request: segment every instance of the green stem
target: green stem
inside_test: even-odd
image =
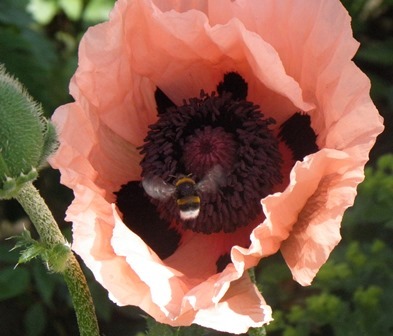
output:
[[[82,336],[99,336],[99,331],[95,311],[89,289],[84,275],[74,255],[71,252],[67,261],[67,265],[63,274],[72,298],[77,318],[80,334]],[[25,184],[21,189],[16,197],[15,197],[29,216],[37,231],[42,241],[49,249],[60,244],[67,244],[66,240],[62,234],[52,214],[36,188],[35,188],[31,182]]]
[[[68,266],[63,274],[72,298],[74,307],[76,312],[80,334],[82,336],[99,336],[99,330],[94,307],[90,292],[84,275],[77,260],[72,253],[68,261]]]
[[[66,244],[66,241],[45,202],[37,190],[31,182],[29,182],[24,184],[15,198],[22,206],[29,216],[37,231],[43,243],[45,243],[49,248],[59,244]]]

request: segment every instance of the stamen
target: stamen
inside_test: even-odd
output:
[[[231,93],[233,100],[245,100],[247,96],[248,89],[248,85],[242,77],[238,74],[234,72],[231,72],[224,75],[224,79],[217,87],[217,91],[219,95],[223,95],[225,93]]]
[[[285,143],[289,147],[292,152],[292,156],[295,161],[301,161],[306,156],[313,153],[317,152],[319,149],[316,143],[317,136],[311,126],[311,120],[309,115],[302,113],[297,112],[286,121],[280,126],[280,131],[279,136]]]
[[[202,92],[199,98],[191,98],[181,106],[174,107],[161,90],[157,90],[159,118],[155,124],[151,125],[140,153],[144,155],[141,162],[142,176],[147,182],[161,180],[161,188],[168,188],[164,194],[171,194],[167,190],[176,189],[175,184],[181,176],[188,176],[195,181],[195,193],[199,202],[194,202],[193,214],[179,211],[178,203],[184,205],[188,200],[177,201],[178,194],[173,193],[171,197],[155,197],[156,193],[150,193],[151,201],[156,207],[161,218],[169,223],[176,222],[184,229],[207,234],[217,232],[233,232],[239,227],[247,225],[262,213],[260,200],[272,192],[274,185],[281,183],[281,157],[278,147],[278,142],[269,128],[274,122],[273,118],[264,119],[259,107],[245,100],[247,93],[247,84],[238,74],[230,73],[225,76],[223,82],[218,85],[219,95],[209,95]],[[156,186],[149,186],[149,190],[154,190]],[[216,177],[218,170],[222,176]]]

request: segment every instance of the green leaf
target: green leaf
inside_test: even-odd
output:
[[[146,334],[146,335],[151,336],[178,336],[178,334],[179,328],[174,328],[168,325],[157,322],[153,319],[151,318],[147,318],[147,322],[148,330]]]
[[[0,243],[0,262],[8,264],[14,266],[17,262],[19,257],[19,253],[14,249],[16,248],[10,249],[10,248],[9,244],[2,243],[1,245]]]
[[[95,304],[96,313],[99,318],[106,322],[109,322],[111,318],[113,309],[113,304],[108,298],[108,293],[98,282],[94,281],[92,281],[89,285],[89,286],[93,300]]]
[[[18,268],[16,269],[9,267],[2,269],[0,273],[0,301],[15,297],[20,295],[26,292],[29,286],[30,282],[30,277],[29,273],[26,269]]]
[[[59,10],[58,0],[30,0],[29,4],[28,9],[32,14],[35,20],[41,24],[47,24],[52,20]]]
[[[263,327],[259,328],[251,328],[248,333],[249,336],[264,336],[268,335],[266,333],[266,329]]]
[[[10,73],[14,75],[26,86],[29,92],[34,98],[45,106],[48,111],[54,109],[58,104],[53,101],[53,91],[58,88],[59,73],[61,77],[62,69],[53,69],[58,59],[53,42],[49,40],[38,30],[32,30],[31,26],[18,29],[10,26],[0,30],[0,63],[4,63]]]
[[[12,237],[10,238],[17,240],[14,249],[21,248],[22,250],[19,257],[18,264],[26,263],[39,256],[46,264],[49,270],[58,273],[62,273],[66,268],[68,259],[71,253],[70,245],[63,243],[58,243],[50,247],[43,243],[32,239],[29,231],[25,229],[21,235]]]
[[[147,330],[146,335],[151,336],[204,336],[204,335],[208,336],[221,335],[221,333],[219,333],[214,330],[205,328],[195,324],[189,326],[183,327],[172,327],[168,325],[160,323],[149,317],[147,320],[148,332]],[[259,336],[259,334],[255,334],[255,336]]]
[[[59,281],[55,274],[49,274],[47,269],[43,266],[41,262],[34,262],[33,265],[33,273],[32,271],[35,286],[44,302],[48,306],[52,308],[53,304],[52,300],[56,285]]]
[[[375,41],[360,48],[357,57],[360,60],[375,64],[379,66],[393,66],[393,39],[389,39],[391,40]]]
[[[206,336],[210,335],[210,333],[205,331],[207,330],[206,329],[198,325],[194,324],[193,325],[185,327],[178,328],[178,336],[201,336],[206,335]],[[211,335],[215,335],[215,332],[214,334]]]
[[[98,22],[103,21],[108,19],[109,13],[112,9],[115,2],[114,0],[113,1],[103,0],[91,0],[88,4],[84,17],[86,21],[94,22]]]
[[[20,253],[19,259],[17,264],[25,263],[41,255],[45,252],[45,248],[42,244],[35,240],[31,238],[30,232],[26,229],[18,236],[14,236],[10,238],[16,240],[16,244],[12,250],[19,249],[24,249]]]
[[[383,296],[383,289],[377,286],[373,285],[372,285],[367,288],[368,289],[358,288],[356,291],[354,295],[354,303],[365,308],[366,309],[377,310],[380,305],[382,294]]]
[[[26,27],[32,23],[31,17],[26,13],[25,8],[27,4],[27,0],[0,0],[0,22],[3,24],[10,24],[15,25],[19,27]]]
[[[35,242],[35,241],[31,236],[30,231],[25,228],[24,229],[20,235],[10,237],[10,238],[7,239],[9,240],[13,239],[17,241],[16,242],[15,246],[12,248],[12,252],[13,251],[19,248],[24,248],[22,247],[28,246]]]
[[[67,16],[68,17],[73,20],[77,20],[81,17],[82,9],[83,5],[82,0],[59,0],[59,4],[62,9],[63,9]]]
[[[27,312],[24,317],[25,333],[26,336],[38,336],[43,335],[47,322],[47,317],[45,313],[45,309],[41,303],[37,303],[32,305]]]
[[[20,264],[28,262],[37,257],[43,255],[41,254],[45,251],[45,247],[42,245],[38,243],[35,243],[23,250],[20,255],[18,262],[18,264]]]

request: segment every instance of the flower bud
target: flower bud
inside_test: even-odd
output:
[[[42,166],[46,159],[54,150],[57,144],[56,132],[54,126],[42,116],[42,107],[36,103],[17,80],[6,73],[4,67],[0,65],[0,175],[0,199],[6,199],[14,197],[24,183],[34,180],[38,175],[37,170]]]

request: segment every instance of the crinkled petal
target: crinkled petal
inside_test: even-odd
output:
[[[281,245],[281,251],[296,280],[303,285],[309,285],[319,269],[324,264],[332,250],[341,239],[340,230],[340,225],[344,211],[353,204],[356,193],[356,187],[363,179],[363,170],[353,166],[353,159],[344,152],[332,150],[324,150],[308,157],[302,163],[295,166],[291,175],[290,192],[290,199],[286,199],[286,213],[292,213],[286,225],[290,230],[290,235]],[[270,204],[274,200],[266,200],[266,208],[277,205]],[[269,218],[273,224],[275,218]],[[307,193],[307,198],[303,197],[304,193]]]
[[[226,332],[230,332],[239,334],[244,333],[251,327],[257,328],[269,323],[272,319],[271,313],[271,308],[267,305],[254,284],[250,280],[248,276],[244,276],[238,280],[231,283],[231,287],[223,298],[221,302],[207,310],[202,310],[198,312],[195,318],[196,323],[202,322],[204,326]]]
[[[51,160],[51,165],[55,168],[61,168],[62,173],[61,178],[61,182],[73,189],[77,184],[84,184],[88,183],[92,189],[110,190],[110,192],[119,188],[119,186],[131,179],[140,179],[140,155],[135,146],[131,144],[115,133],[103,123],[100,123],[98,117],[87,109],[83,109],[78,103],[71,103],[58,108],[52,119],[56,125],[60,136],[61,144],[56,154]]]
[[[261,36],[247,30],[241,21],[235,18],[217,26],[211,26],[208,18],[204,13],[197,11],[191,11],[180,13],[174,11],[162,12],[155,6],[142,1],[136,1],[134,11],[124,12],[127,14],[125,30],[130,32],[138,30],[138,35],[130,33],[128,41],[130,45],[138,44],[138,48],[132,51],[130,58],[130,63],[134,71],[138,74],[149,78],[159,87],[177,104],[181,104],[183,99],[190,97],[198,96],[201,88],[208,92],[212,91],[222,78],[224,73],[235,69],[249,82],[251,99],[256,98],[256,103],[263,103],[264,111],[272,113],[282,113],[282,119],[288,118],[290,112],[295,109],[310,110],[313,105],[309,104],[303,100],[300,87],[291,77],[286,74],[279,55]]]
[[[348,184],[342,197],[337,191],[328,196],[333,198],[342,213],[353,201],[356,193],[355,187],[363,178],[362,172],[353,170],[353,160],[346,153],[335,150],[324,149],[305,158],[304,162],[297,162],[291,173],[289,186],[282,192],[276,193],[265,198],[262,202],[266,220],[255,229],[251,236],[252,245],[247,249],[236,247],[232,248],[232,258],[235,263],[245,263],[247,268],[255,265],[261,258],[275,253],[280,249],[282,242],[288,239],[296,230],[296,225],[299,215],[308,208],[308,204],[318,192],[318,186],[323,184],[325,180],[332,179],[331,174],[336,173],[336,178],[344,185]],[[340,223],[340,218],[335,219],[336,227],[331,229],[336,235],[330,235],[324,240],[320,240],[322,250],[325,244],[332,249],[340,239],[339,231]],[[290,250],[284,254],[285,258],[291,254],[293,260],[298,255],[296,250]],[[324,208],[323,201],[319,201],[318,206]],[[332,192],[329,188],[323,191],[327,194]],[[302,225],[309,225],[307,218]],[[326,259],[319,264],[319,268]]]
[[[304,213],[309,212],[310,189],[297,189],[304,185],[291,175],[291,182],[285,191],[274,196],[278,200],[286,200],[281,208],[268,206],[271,202],[270,195],[263,203],[270,231],[263,225],[256,228],[253,233],[253,243],[248,250],[234,248],[232,258],[240,260],[248,265],[255,265],[261,256],[265,256],[275,252],[290,232],[290,237],[283,245],[283,254],[296,279],[303,284],[309,284],[334,247],[340,239],[339,231],[341,219],[345,209],[353,204],[357,186],[363,179],[363,168],[368,159],[368,154],[378,135],[383,129],[382,120],[369,96],[370,84],[368,79],[351,60],[358,47],[358,42],[353,39],[350,24],[350,17],[340,3],[335,1],[314,1],[310,3],[302,1],[248,1],[227,2],[223,0],[215,2],[216,10],[212,5],[208,11],[211,22],[223,23],[235,17],[240,19],[248,29],[261,35],[278,53],[287,73],[299,83],[303,91],[303,97],[315,104],[315,109],[310,111],[312,125],[318,135],[318,147],[343,151],[340,155],[349,156],[346,173],[339,174],[329,183],[331,176],[319,176],[321,187],[325,186],[326,199],[335,204],[327,208],[319,201],[320,210],[314,208],[315,216],[304,217]],[[302,224],[306,231],[301,234],[292,228],[300,212],[303,216]],[[289,191],[297,197],[296,201],[303,205],[291,211],[292,204],[285,199]],[[308,159],[299,165],[309,166]],[[296,173],[298,165],[293,168],[292,173]],[[297,194],[291,188],[296,184]],[[326,154],[316,153],[318,157]],[[302,246],[302,254],[298,251]],[[324,238],[319,238],[323,232]]]
[[[76,102],[59,108],[52,117],[59,130],[60,148],[51,161],[52,166],[61,170],[63,183],[73,189],[76,198],[67,212],[67,219],[73,222],[73,249],[81,256],[96,278],[109,291],[111,299],[120,305],[137,305],[159,321],[176,326],[194,323],[224,331],[242,333],[252,326],[256,327],[271,321],[271,311],[245,272],[262,258],[281,250],[296,280],[303,285],[309,284],[340,238],[339,227],[344,210],[353,203],[357,186],[363,178],[363,169],[376,136],[383,130],[382,121],[369,97],[370,83],[351,60],[358,46],[352,35],[349,16],[339,1],[266,0],[262,1],[228,0],[200,1],[118,0],[108,22],[90,28],[80,43],[79,67],[70,84],[70,90]],[[116,206],[114,193],[126,182],[140,180],[140,155],[137,149],[142,143],[148,128],[156,119],[154,92],[158,86],[175,104],[182,104],[183,100],[199,95],[201,89],[211,93],[229,70],[237,72],[247,81],[249,88],[248,100],[261,105],[262,113],[277,120],[277,127],[295,112],[304,111],[310,115],[320,151],[291,166],[285,162],[283,184],[274,189],[279,191],[263,199],[261,205],[266,217],[232,234],[203,235],[191,232],[183,232],[179,248],[168,258],[162,261],[147,244],[124,224]],[[231,262],[218,273],[216,263],[224,251],[230,251]]]

